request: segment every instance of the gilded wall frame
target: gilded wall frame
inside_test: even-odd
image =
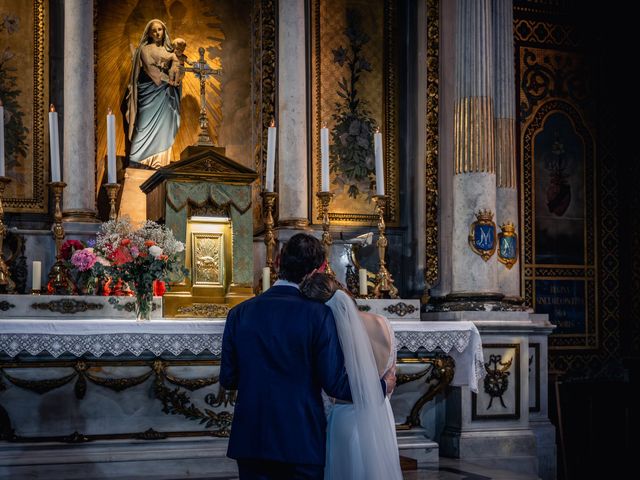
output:
[[[13,180],[7,187],[3,204],[7,212],[42,213],[47,211],[48,198],[45,187],[48,180],[49,151],[48,144],[48,125],[45,121],[49,100],[49,64],[48,44],[49,5],[47,0],[20,1],[0,0],[0,42],[3,46],[0,52],[0,97],[3,101],[5,112],[5,134],[6,174]]]
[[[426,0],[427,8],[427,87],[427,112],[426,119],[427,139],[425,165],[425,202],[426,208],[425,231],[425,243],[426,249],[425,264],[425,282],[427,290],[438,282],[439,274],[438,227],[438,169],[439,147],[439,84],[440,64],[439,49],[440,43],[439,12],[440,0]]]
[[[367,114],[360,115],[361,123],[372,132],[377,126],[382,132],[385,168],[385,192],[388,197],[386,216],[389,226],[399,225],[398,147],[397,142],[397,108],[398,98],[396,72],[397,68],[396,33],[396,0],[381,0],[373,2],[361,0],[312,0],[311,7],[311,132],[311,198],[313,223],[321,223],[318,201],[315,194],[321,189],[320,166],[320,128],[325,121],[330,132],[330,144],[335,145],[334,135],[344,123],[332,116],[337,112],[337,103],[341,102],[340,85],[348,75],[349,86],[354,77],[350,74],[349,55],[353,55],[353,40],[345,34],[349,25],[354,29],[349,19],[355,18],[355,36],[362,44],[360,58],[370,67],[370,71],[364,70],[359,74],[355,89],[360,101],[366,102]],[[332,170],[330,188],[336,195],[330,206],[329,218],[333,224],[352,225],[376,225],[377,219],[374,210],[374,204],[369,195],[375,193],[372,157],[368,153],[367,160],[359,162],[368,172],[365,178],[357,182],[349,177],[345,169]],[[357,190],[357,194],[350,196],[349,190],[353,185]],[[346,51],[346,60],[337,58]],[[332,153],[332,166],[336,156]]]

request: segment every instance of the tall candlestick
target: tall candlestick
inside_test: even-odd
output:
[[[270,278],[271,272],[270,267],[263,267],[262,270],[262,290],[263,292],[269,289],[270,287]]]
[[[376,131],[374,135],[375,166],[376,180],[376,195],[385,195],[384,180],[383,157],[382,142],[382,136],[380,132]]]
[[[41,289],[41,268],[42,266],[41,261],[32,261],[32,292],[39,292]]]
[[[52,182],[61,182],[59,137],[58,128],[58,115],[53,104],[50,105],[49,120],[50,150],[51,176]]]
[[[329,133],[328,129],[323,122],[323,126],[320,131],[321,147],[321,191],[325,192],[329,191],[329,181],[330,177],[329,168]]]
[[[368,294],[367,279],[367,270],[363,268],[359,268],[359,293],[361,296],[365,296]]]
[[[115,124],[115,116],[110,107],[107,116],[107,142],[108,176],[108,183],[113,184],[117,183],[116,158]]]
[[[5,176],[5,149],[4,128],[4,109],[2,101],[0,99],[0,177]]]
[[[276,130],[275,123],[273,120],[268,130],[267,155],[266,180],[266,188],[265,188],[267,192],[274,192],[274,181],[275,161],[276,139]]]

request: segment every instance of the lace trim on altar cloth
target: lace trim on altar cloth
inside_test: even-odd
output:
[[[447,355],[453,347],[457,352],[461,353],[468,347],[472,331],[464,330],[466,331],[432,331],[419,331],[395,332],[396,342],[397,349],[406,348],[412,352],[416,352],[418,349],[423,348],[430,352],[438,348],[442,349]]]
[[[186,351],[198,355],[206,350],[217,356],[221,355],[222,334],[141,334],[123,333],[121,334],[75,335],[10,334],[6,335],[0,335],[0,350],[13,357],[24,351],[32,355],[47,354],[56,357],[68,352],[78,357],[87,354],[99,357],[105,354],[110,354],[115,356],[128,353],[138,356],[147,350],[158,356],[166,352],[177,356]]]

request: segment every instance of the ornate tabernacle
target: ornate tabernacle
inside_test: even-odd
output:
[[[174,284],[164,298],[164,317],[225,317],[230,307],[252,296],[253,266],[251,183],[258,177],[254,171],[224,156],[224,148],[214,147],[189,147],[183,152],[181,160],[157,171],[140,187],[147,196],[147,218],[156,221],[164,221],[173,231],[177,239],[185,242],[184,266],[190,271],[184,281]]]

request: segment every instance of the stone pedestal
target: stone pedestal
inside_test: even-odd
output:
[[[445,427],[439,441],[441,454],[473,462],[489,468],[502,468],[521,473],[536,474],[545,479],[555,479],[555,433],[548,419],[547,393],[547,338],[553,328],[546,315],[533,314],[529,312],[482,312],[458,311],[458,312],[423,313],[423,320],[460,320],[473,321],[480,332],[482,339],[486,376],[476,395],[466,386],[453,388],[447,397]]]
[[[123,189],[122,194],[119,211],[118,213],[120,217],[125,216],[129,216],[133,224],[140,224],[147,220],[147,206],[146,194],[139,188],[143,183],[148,180],[150,176],[154,174],[155,170],[142,169],[129,167],[125,169]]]

